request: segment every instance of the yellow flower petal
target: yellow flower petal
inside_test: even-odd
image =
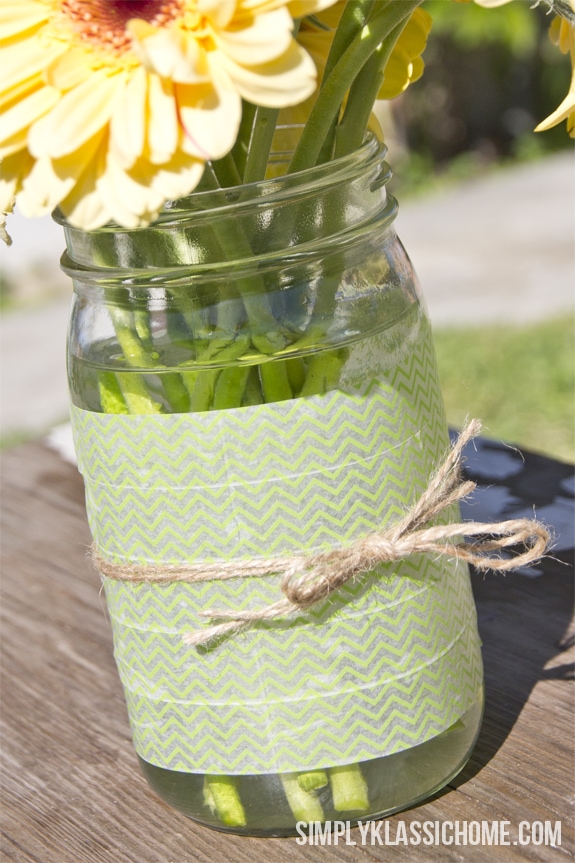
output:
[[[82,83],[91,75],[93,71],[87,61],[86,52],[79,48],[71,48],[47,65],[45,73],[45,78],[46,82],[64,92],[78,86]]]
[[[95,231],[113,220],[107,207],[94,183],[92,175],[86,175],[82,182],[77,185],[65,201],[61,203],[60,207],[70,225],[85,231]]]
[[[400,37],[400,41],[403,47],[409,54],[411,58],[418,57],[424,52],[432,25],[432,17],[423,8],[417,8],[410,17]]]
[[[58,205],[73,189],[86,166],[95,159],[103,139],[103,135],[101,131],[77,151],[58,160],[52,160],[46,156],[37,160],[29,174],[22,183],[22,191],[19,197],[19,204],[22,210],[27,215],[40,216],[48,214],[54,210]]]
[[[504,5],[512,0],[475,0],[476,4],[482,6],[486,8],[494,8],[499,6]]]
[[[157,213],[163,204],[163,198],[159,192],[151,188],[149,173],[143,176],[137,172],[125,172],[114,158],[112,153],[108,153],[106,169],[97,179],[96,186],[101,197],[110,213],[112,220],[128,228],[137,228],[142,216],[146,216],[150,213]]]
[[[204,162],[179,153],[174,158],[159,168],[153,176],[151,182],[152,187],[160,192],[163,200],[174,200],[189,195],[196,187],[200,181],[204,172],[205,166]]]
[[[51,11],[43,4],[32,2],[26,2],[26,0],[5,0],[0,7],[0,40],[4,40],[16,35],[20,34],[48,20]]]
[[[575,44],[575,26],[571,24],[566,20],[558,16],[553,19],[549,28],[549,37],[552,43],[559,47],[560,51],[565,54],[572,50]]]
[[[399,49],[397,44],[385,67],[384,81],[378,93],[378,99],[387,100],[392,99],[398,95],[406,89],[410,83],[413,70],[413,66],[408,53]]]
[[[13,199],[20,187],[22,176],[26,174],[33,165],[33,161],[29,154],[25,153],[8,156],[2,160],[0,176],[0,212],[6,212],[10,207]]]
[[[4,176],[4,170],[3,173],[0,177],[0,213],[7,213],[15,197],[17,185],[17,176],[13,176],[9,179]]]
[[[177,28],[159,29],[151,27],[145,21],[131,20],[127,26],[135,39],[133,47],[135,52],[149,71],[179,83],[195,83],[207,80],[206,67],[204,53],[196,40]]]
[[[0,110],[6,110],[11,104],[15,104],[17,100],[25,98],[44,86],[43,78],[41,74],[37,74],[36,76],[21,83],[0,94]]]
[[[286,7],[293,19],[300,18],[317,13],[340,2],[346,2],[346,0],[286,0],[254,0],[239,0],[238,4],[241,11],[247,10],[261,14],[282,7]]]
[[[146,107],[148,83],[148,73],[140,66],[126,86],[117,102],[110,124],[111,145],[119,162],[125,169],[130,168],[142,154],[144,149],[146,136]]]
[[[142,159],[128,172],[123,172],[120,166],[109,156],[105,170],[96,179],[94,193],[89,202],[90,206],[86,213],[77,208],[72,216],[77,222],[81,219],[86,221],[78,226],[88,229],[85,225],[94,223],[103,219],[116,221],[125,227],[132,228],[145,225],[157,217],[165,200],[176,199],[189,194],[197,185],[203,173],[204,163],[179,152],[168,165],[157,167]]]
[[[556,110],[538,125],[534,131],[539,132],[548,130],[563,121],[567,120],[567,130],[571,138],[575,136],[575,27],[562,20],[558,31],[552,27],[558,19],[554,20],[550,29],[550,35],[553,41],[558,44],[563,53],[571,52],[571,59],[572,75],[568,93]]]
[[[88,164],[72,191],[60,204],[60,208],[71,225],[86,231],[95,230],[111,221],[111,215],[97,187],[97,180],[105,169],[105,154],[106,148],[105,142],[98,151],[97,158]]]
[[[189,155],[205,160],[211,160],[220,158],[229,152],[235,141],[241,117],[241,101],[237,90],[230,85],[222,74],[216,71],[213,76],[213,84],[200,86],[175,84],[175,90],[180,122],[183,132],[181,149]]]
[[[308,15],[314,14],[334,5],[338,0],[292,0],[288,4],[288,9],[291,15],[295,19],[302,18]]]
[[[280,57],[272,62],[255,67],[243,66],[235,63],[222,52],[217,52],[217,62],[228,74],[233,81],[242,97],[255,104],[267,107],[285,107],[302,101],[314,92],[316,85],[316,68],[309,55],[292,40],[289,49]]]
[[[5,159],[13,154],[22,153],[23,155],[26,151],[27,137],[27,130],[22,130],[22,131],[3,142],[0,146],[0,158],[1,166],[3,167]]]
[[[19,85],[23,82],[31,79],[44,71],[49,64],[66,50],[65,44],[44,45],[36,38],[26,40],[24,49],[21,41],[7,46],[3,46],[1,55],[2,73],[0,80],[0,92],[5,92],[15,86]]]
[[[147,139],[150,163],[155,164],[162,164],[168,161],[175,153],[178,146],[179,130],[174,89],[171,81],[161,78],[156,75],[150,75],[148,83],[148,124]]]
[[[121,73],[111,76],[104,71],[97,71],[79,86],[67,92],[60,100],[53,110],[31,127],[29,139],[29,150],[37,159],[44,155],[54,158],[59,158],[75,151],[108,123],[113,112],[117,98],[121,95],[127,76]]]
[[[427,44],[427,39],[432,23],[432,17],[424,10],[418,7],[412,14],[393,48],[391,55],[385,67],[383,82],[378,94],[378,99],[393,99],[407,88],[409,84],[421,77],[424,66],[421,56]]]
[[[254,66],[272,61],[288,50],[292,39],[292,33],[293,21],[286,9],[279,9],[264,15],[260,15],[251,20],[250,26],[214,32],[214,40],[217,47],[223,51],[236,63]]]
[[[214,24],[220,28],[224,28],[229,25],[236,11],[236,0],[197,0],[197,6],[199,14],[209,17]]]
[[[537,126],[534,131],[537,132],[546,131],[557,125],[564,120],[568,120],[568,130],[571,135],[575,121],[575,93],[572,86],[571,90],[567,95],[555,111]]]
[[[410,79],[410,83],[413,83],[421,78],[425,67],[423,61],[421,57],[416,57],[412,62],[412,73]]]
[[[4,142],[21,132],[28,129],[32,124],[48,112],[60,100],[60,93],[54,88],[45,86],[33,92],[25,98],[14,103],[11,107],[4,111],[0,117],[0,141]]]

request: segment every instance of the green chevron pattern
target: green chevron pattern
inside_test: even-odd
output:
[[[296,771],[374,758],[424,742],[452,725],[474,702],[483,676],[474,609],[466,566],[416,555],[398,565],[382,566],[367,579],[347,585],[334,599],[300,616],[262,625],[208,651],[194,651],[182,644],[182,632],[206,625],[199,613],[203,608],[259,608],[278,598],[278,578],[252,578],[196,584],[134,585],[106,578],[105,589],[114,632],[115,655],[125,690],[136,750],[147,762],[178,771],[241,774]],[[96,414],[73,408],[72,416],[80,468],[85,478],[88,513],[93,536],[102,554],[113,560],[143,562],[256,558],[348,544],[399,515],[425,487],[430,472],[446,451],[447,437],[429,330],[421,326],[416,340],[366,385],[359,384],[353,367],[364,368],[365,342],[352,353],[339,389],[326,395],[261,406],[199,414],[128,416]],[[386,356],[376,337],[369,346],[369,356]]]

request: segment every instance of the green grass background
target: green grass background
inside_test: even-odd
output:
[[[572,314],[567,313],[564,317],[527,326],[494,326],[475,328],[435,329],[434,334],[440,374],[449,424],[460,428],[467,418],[476,417],[483,421],[485,435],[571,462],[575,461],[575,322]]]

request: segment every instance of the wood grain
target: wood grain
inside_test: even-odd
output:
[[[2,459],[3,512],[2,689],[3,756],[2,859],[19,863],[233,863],[299,861],[478,861],[561,861],[573,858],[573,835],[569,804],[573,794],[573,639],[570,628],[573,603],[572,568],[550,561],[539,579],[518,575],[473,577],[486,665],[487,705],[482,731],[470,763],[451,785],[419,807],[390,818],[390,836],[395,836],[398,822],[462,820],[509,820],[513,842],[519,821],[562,821],[562,847],[542,846],[361,846],[358,830],[351,831],[357,846],[317,847],[296,844],[295,839],[267,840],[232,837],[197,825],[169,809],[148,788],[139,771],[131,743],[123,696],[112,656],[112,640],[98,578],[85,556],[90,539],[84,511],[82,483],[77,471],[41,444],[28,444],[5,453]]]

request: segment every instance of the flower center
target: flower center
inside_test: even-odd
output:
[[[184,0],[61,0],[61,11],[69,20],[80,37],[89,41],[98,47],[111,49],[119,53],[126,51],[131,47],[131,39],[126,30],[126,23],[132,18],[140,18],[155,26],[164,26],[181,14]]]

